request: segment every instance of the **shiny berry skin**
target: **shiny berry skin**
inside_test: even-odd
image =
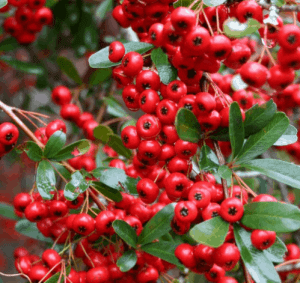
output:
[[[215,58],[218,60],[223,60],[227,58],[230,55],[231,51],[231,42],[229,38],[223,35],[216,35],[212,37],[211,38],[210,47],[209,54],[210,54]]]
[[[234,197],[230,198],[228,198],[224,200],[221,204],[221,208],[219,212],[219,215],[226,221],[232,223],[239,221],[242,217],[244,212],[244,208],[242,202],[236,198]]]
[[[57,271],[59,270],[59,262],[62,260],[60,256],[57,251],[56,251],[52,249],[48,249],[44,251],[42,255],[42,260],[43,260],[49,269],[54,268],[52,267],[57,266],[54,270]]]
[[[142,231],[143,227],[142,223],[137,217],[133,216],[126,216],[124,219],[124,221],[128,223],[136,232],[136,233],[138,237]]]
[[[19,7],[25,5],[27,2],[27,0],[8,0],[8,4],[13,6],[15,7]]]
[[[171,22],[175,30],[180,33],[185,33],[192,29],[196,26],[196,15],[193,10],[190,9],[185,7],[177,7],[171,14]]]
[[[174,147],[176,155],[180,158],[187,159],[189,159],[196,154],[198,147],[198,145],[199,144],[186,141],[184,141],[180,139],[179,138],[176,142]]]
[[[213,257],[214,263],[218,265],[223,268],[224,268],[225,271],[228,271],[234,268],[234,267],[239,260],[240,258],[240,254],[239,250],[236,245],[229,243],[224,243],[223,245],[218,248],[215,249],[213,253]]]
[[[126,126],[122,131],[121,136],[124,146],[130,149],[136,149],[140,143],[140,138],[138,134],[135,126]]]
[[[130,25],[130,21],[126,16],[124,13],[121,5],[118,5],[113,9],[112,14],[113,18],[117,21],[120,26],[124,28],[128,28]]]
[[[249,91],[247,91],[243,89],[237,91],[235,91],[232,97],[233,100],[238,102],[239,106],[243,109],[248,109],[252,107],[254,102],[253,93]]]
[[[80,115],[80,110],[78,106],[74,104],[66,104],[62,106],[60,112],[60,116],[64,119],[68,121],[76,122]]]
[[[191,222],[195,220],[198,214],[197,207],[194,203],[195,202],[187,201],[181,201],[177,203],[175,209],[175,218],[182,222]]]
[[[170,173],[178,172],[180,173],[187,174],[190,170],[191,172],[192,166],[188,160],[186,159],[178,158],[180,157],[176,156],[175,157],[171,159],[168,163],[167,167]]]
[[[115,81],[122,86],[126,86],[132,83],[133,79],[133,77],[129,77],[124,74],[124,71],[122,66],[118,66],[113,69],[112,76]]]
[[[32,267],[28,274],[28,276],[31,280],[34,283],[36,283],[43,279],[44,282],[51,277],[51,274],[49,273],[49,269],[41,265],[36,265]]]
[[[159,161],[167,161],[174,157],[176,153],[175,152],[174,146],[167,144],[165,144],[161,146],[161,152],[158,158]]]
[[[159,119],[162,124],[169,125],[173,125],[174,123],[178,108],[176,103],[171,100],[167,99],[164,99],[157,105],[156,110],[156,115]]]
[[[161,47],[159,46],[163,45],[164,41],[163,33],[164,25],[160,23],[156,23],[152,25],[151,26],[149,30],[150,42],[157,47]]]
[[[113,41],[109,46],[109,55],[108,57],[110,61],[116,63],[120,61],[123,57],[125,53],[125,49],[124,45],[121,42],[117,41]]]
[[[18,22],[15,17],[9,17],[5,19],[3,23],[3,27],[6,32],[15,37],[21,34],[23,30],[22,25],[19,23]]]
[[[20,193],[16,195],[13,201],[14,209],[20,212],[24,212],[27,206],[33,201],[31,197],[28,193]]]
[[[126,169],[126,164],[124,163],[125,162],[119,159],[113,159],[110,161],[108,166],[111,167],[118,168],[124,170]]]
[[[46,1],[47,0],[27,0],[27,4],[30,9],[35,10],[41,8],[45,5]]]
[[[187,94],[187,89],[186,84],[181,81],[177,80],[171,82],[167,85],[166,92],[166,98],[167,98],[174,101],[175,102],[177,102],[183,97]]]
[[[298,26],[293,24],[284,24],[286,25],[282,26],[278,32],[277,39],[279,45],[283,48],[289,50],[293,50],[300,46],[300,30]]]
[[[155,282],[157,281],[159,277],[159,273],[158,273],[157,269],[151,266],[149,266],[144,269],[143,268],[139,274],[138,274],[136,278],[137,278],[137,282],[144,283],[151,282]]]
[[[211,202],[209,205],[202,210],[202,216],[203,220],[208,220],[214,217],[215,217],[219,216],[219,212],[221,208],[219,204]]]
[[[179,139],[176,129],[174,125],[164,125],[161,130],[160,134],[160,138],[162,142],[172,145]]]
[[[194,247],[194,255],[196,262],[199,267],[200,264],[203,269],[208,271],[213,265],[213,260],[212,256],[214,251],[214,248],[201,244],[200,244]]]
[[[142,92],[139,97],[139,101],[140,109],[146,113],[150,114],[155,112],[156,109],[159,102],[160,102],[160,98],[157,92],[151,89],[149,89]]]
[[[43,203],[39,201],[35,201],[33,202],[27,206],[24,212],[25,213],[25,217],[31,222],[36,222],[41,220],[47,217],[48,215],[48,210],[47,206]]]
[[[76,119],[75,120],[78,127],[82,128],[85,122],[89,121],[93,121],[94,119],[93,115],[89,112],[84,112],[82,113],[81,113],[79,117]]]
[[[284,260],[287,261],[291,260],[298,259],[300,258],[300,248],[295,244],[291,243],[286,245],[287,251],[285,255]]]
[[[135,85],[128,85],[124,87],[122,94],[123,101],[124,101],[128,109],[132,111],[136,111],[139,110],[140,106],[139,105],[139,93]]]
[[[197,117],[198,121],[200,124],[201,128],[205,131],[213,131],[217,129],[220,126],[221,120],[220,114],[215,109],[208,114],[202,115]]]
[[[121,66],[122,66],[124,74],[127,76],[132,77],[136,76],[142,69],[143,65],[143,59],[141,55],[138,53],[133,51],[128,53],[123,57]]]
[[[161,124],[159,120],[154,116],[153,115],[145,114],[138,119],[136,126],[137,132],[140,137],[144,139],[151,139],[156,137],[159,133],[161,129]]]
[[[243,65],[240,71],[240,74],[243,81],[247,83],[247,84],[256,88],[259,88],[265,84],[267,80],[268,76],[268,69],[264,66],[256,62],[247,62],[247,63]]]
[[[26,256],[29,256],[29,251],[24,247],[19,247],[14,250],[14,254],[13,254],[15,259]]]
[[[290,68],[286,69],[279,65],[274,65],[276,66],[271,67],[269,71],[270,72],[270,76],[268,79],[268,83],[270,86],[272,88],[276,90],[280,91],[287,87],[289,85],[294,81],[295,74],[294,70]]]
[[[181,196],[183,191],[188,187],[189,181],[187,177],[184,174],[180,173],[171,173],[167,178],[165,182],[165,187],[167,196],[169,197],[171,201],[175,201],[180,199]]]
[[[14,262],[16,270],[21,273],[28,275],[29,272],[32,266],[32,264],[29,256],[24,256],[17,258]]]
[[[15,13],[16,20],[21,24],[24,25],[28,24],[33,18],[33,14],[32,10],[24,6],[22,6],[18,8]]]
[[[56,87],[52,90],[52,92],[51,97],[53,102],[58,105],[62,106],[63,105],[68,104],[70,103],[72,99],[72,95],[71,91],[66,87],[61,85]]]
[[[214,264],[211,269],[207,272],[205,274],[206,279],[210,281],[211,282],[217,282],[225,276],[225,270],[221,267],[215,264]]]
[[[272,231],[260,230],[253,230],[251,234],[251,241],[253,246],[260,250],[268,249],[270,247],[275,243],[276,239],[276,232]]]
[[[34,21],[39,23],[43,25],[48,25],[52,24],[53,20],[53,15],[52,10],[46,7],[42,7],[35,12],[34,17]]]
[[[216,107],[216,101],[214,97],[210,94],[206,92],[200,92],[199,94],[198,92],[195,98],[195,112],[197,116],[200,115],[204,115],[209,113],[215,109]]]
[[[84,132],[85,137],[93,141],[95,140],[94,134],[94,130],[99,124],[99,123],[93,120],[89,120],[87,121],[83,124],[82,128]]]
[[[12,145],[16,143],[19,136],[19,131],[17,127],[13,124],[9,122],[5,122],[1,124],[0,125],[0,143],[2,143],[4,145]]]
[[[74,219],[73,224],[73,230],[77,233],[83,235],[88,235],[95,230],[95,220],[89,215],[85,213],[80,213],[82,214],[78,214]]]
[[[53,200],[49,202],[48,206],[49,212],[49,216],[54,217],[62,217],[66,215],[69,211],[67,204],[65,202],[57,200]]]
[[[261,194],[257,196],[251,201],[254,202],[277,202],[277,199],[274,197],[270,195],[266,194]]]
[[[97,216],[95,219],[96,222],[95,225],[97,232],[101,235],[112,235],[114,232],[114,230],[112,226],[113,221],[117,218],[116,217],[114,213],[110,211],[101,211]]]
[[[194,267],[196,264],[195,258],[194,255],[194,247],[189,244],[185,244],[185,243],[177,246],[174,253],[175,255],[182,264],[187,267],[190,268]]]
[[[198,208],[202,208],[202,209],[208,206],[211,200],[211,194],[209,190],[198,188],[200,187],[193,186],[192,187],[188,195],[188,199],[189,201],[193,201],[197,207]]]
[[[88,270],[90,271],[87,271],[86,278],[86,283],[103,283],[109,280],[110,278],[110,276],[107,268],[103,266],[98,266],[100,267],[95,267]]]
[[[146,178],[142,178],[137,184],[137,186],[136,188],[139,195],[142,201],[148,204],[153,203],[157,198],[159,193],[159,189],[157,185],[151,180]]]
[[[148,70],[143,70],[137,75],[136,80],[136,87],[138,92],[141,92],[148,89],[152,89],[156,91],[159,90],[160,86],[160,78],[158,74],[152,71]]]
[[[238,283],[238,282],[235,278],[231,277],[223,276],[225,277],[223,277],[218,281],[216,282],[221,283]]]
[[[241,42],[237,42],[233,44],[232,45],[232,51],[229,56],[229,58],[228,56],[224,62],[224,64],[228,67],[233,69],[237,69],[239,68],[248,61],[251,55],[251,51],[249,47],[245,44]]]
[[[66,133],[66,127],[65,123],[61,120],[57,119],[49,123],[46,128],[46,135],[48,138],[57,131],[64,131],[62,132]]]
[[[252,18],[260,22],[262,22],[263,18],[263,15],[261,6],[254,1],[244,1],[246,2],[241,2],[238,6],[236,10],[236,14],[239,21],[242,23],[246,22],[249,18]]]

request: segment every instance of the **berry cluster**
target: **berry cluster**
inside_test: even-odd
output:
[[[9,122],[5,122],[1,124],[0,125],[0,158],[12,150],[16,143],[18,139],[19,135],[19,131],[17,127],[13,124]]]
[[[7,5],[0,9],[0,13],[5,13],[13,9],[14,11],[14,16],[11,16],[5,19],[3,23],[3,27],[6,32],[7,33],[16,38],[19,43],[26,45],[31,43],[36,40],[36,34],[40,32],[44,25],[51,25],[53,21],[53,14],[50,8],[44,7],[47,1],[43,0],[9,0]]]

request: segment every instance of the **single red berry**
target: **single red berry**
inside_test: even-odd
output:
[[[163,33],[164,25],[161,23],[156,23],[152,25],[151,26],[149,30],[150,42],[157,47],[159,47],[163,45],[164,41]]]
[[[36,222],[41,220],[47,217],[48,215],[48,210],[47,206],[43,203],[39,201],[34,201],[27,206],[24,212],[25,213],[25,217],[31,222]]]
[[[214,264],[212,268],[207,272],[205,274],[206,279],[210,281],[211,282],[219,282],[219,280],[225,276],[225,270],[221,267],[215,264]]]
[[[139,103],[140,109],[146,113],[150,114],[155,112],[156,109],[159,102],[160,102],[160,98],[157,92],[151,89],[149,89],[142,92],[139,97]]]
[[[72,99],[72,95],[71,91],[66,87],[61,85],[56,87],[55,87],[52,91],[51,97],[53,102],[58,105],[63,105],[68,104],[70,103]]]
[[[214,251],[214,248],[201,244],[200,244],[194,247],[194,255],[197,265],[202,267],[203,271],[208,271],[213,265],[213,260],[212,256]]]
[[[20,212],[24,212],[27,206],[33,201],[31,197],[28,193],[20,193],[16,195],[13,201],[14,209]]]
[[[182,264],[187,267],[190,268],[194,267],[196,264],[195,258],[194,255],[194,247],[189,244],[186,244],[184,243],[177,246],[174,253],[175,255]]]
[[[21,24],[17,21],[15,17],[9,17],[5,19],[3,23],[3,27],[6,32],[15,37],[20,35],[22,33],[23,29]]]
[[[253,230],[251,234],[251,241],[253,246],[260,250],[268,249],[270,247],[275,243],[276,239],[276,232],[272,231],[260,230]]]
[[[177,7],[171,14],[171,22],[176,31],[180,33],[185,33],[193,29],[196,25],[196,21],[197,21],[195,12],[192,10],[188,8],[184,7]]]
[[[56,218],[65,216],[69,211],[69,210],[66,203],[62,201],[57,200],[53,200],[48,203],[49,215],[52,217]]]
[[[46,135],[48,138],[57,131],[64,131],[62,132],[66,133],[66,127],[65,123],[61,120],[57,119],[49,123],[46,128]]]
[[[196,186],[192,186],[188,196],[189,201],[193,201],[196,205],[198,209],[199,208],[203,209],[208,206],[211,200],[211,195],[210,191]]]
[[[300,258],[300,248],[295,244],[291,243],[286,245],[287,251],[285,255],[285,256],[284,260],[287,261],[291,260],[298,259]]]
[[[238,282],[235,278],[231,277],[223,276],[225,277],[223,277],[218,281],[216,282],[219,283],[238,283]]]
[[[143,65],[143,57],[138,53],[133,51],[128,53],[123,57],[121,66],[122,66],[124,74],[127,76],[132,77],[136,76],[142,69]]]
[[[126,216],[124,219],[124,221],[128,223],[136,232],[136,233],[138,237],[141,233],[143,228],[143,226],[141,222],[137,217],[133,216]]]
[[[237,6],[236,13],[238,20],[242,23],[246,22],[249,18],[252,18],[260,22],[262,22],[263,18],[263,14],[261,6],[254,1],[244,1],[246,2],[242,2]]]
[[[107,268],[103,266],[98,266],[100,267],[96,267],[92,268],[87,272],[86,277],[86,282],[89,283],[102,283],[107,282],[110,278],[110,276]]]
[[[277,202],[277,199],[274,197],[270,195],[266,194],[261,194],[257,196],[251,201],[254,202]]]
[[[21,6],[16,10],[15,15],[16,20],[22,25],[25,25],[32,21],[34,15],[31,9],[30,9],[25,6]]]
[[[184,141],[180,139],[179,138],[176,142],[174,147],[176,155],[180,158],[187,159],[189,159],[196,154],[198,147],[198,145],[199,144],[186,141]]]
[[[300,46],[300,30],[298,26],[293,24],[286,24],[282,26],[278,32],[277,39],[279,45],[283,48],[289,50],[293,50]]]
[[[14,250],[14,254],[13,254],[15,259],[25,256],[29,256],[29,251],[24,247],[19,247]]]
[[[49,269],[41,265],[34,265],[30,270],[28,274],[28,276],[31,280],[33,283],[40,282],[40,280],[46,281],[52,276],[50,272],[49,273]]]
[[[34,17],[34,21],[43,25],[51,25],[53,21],[53,14],[51,9],[46,7],[42,7],[35,12]]]
[[[144,178],[145,179],[141,179],[137,184],[137,191],[142,201],[148,204],[153,203],[157,198],[159,193],[159,189],[157,185],[151,180],[150,179]]]
[[[52,268],[55,266],[58,266],[53,270],[56,272],[58,272],[60,268],[59,269],[60,265],[59,264],[61,261],[62,260],[60,254],[59,256],[58,252],[52,249],[48,249],[44,251],[42,255],[42,259],[50,270]]]
[[[223,245],[218,248],[215,249],[213,255],[214,263],[221,267],[226,271],[233,269],[236,264],[239,260],[240,258],[240,254],[239,250],[236,246],[235,244],[228,243],[224,243]]]
[[[5,122],[0,125],[0,143],[2,143],[4,145],[12,145],[16,143],[19,136],[19,131],[17,127],[13,124],[9,122]]]
[[[156,91],[159,90],[160,86],[160,78],[158,74],[153,71],[147,70],[143,70],[137,75],[136,80],[136,87],[138,92],[141,92],[148,89],[151,89]]]
[[[228,198],[224,200],[221,204],[221,208],[219,212],[219,214],[224,220],[229,222],[231,223],[239,221],[242,217],[244,212],[244,208],[242,202],[236,198],[234,197],[230,198]]]
[[[84,235],[88,235],[95,230],[95,220],[89,215],[85,213],[80,213],[74,218],[73,225],[73,230],[79,234]]]
[[[47,0],[27,0],[27,4],[30,9],[35,10],[41,8],[45,5],[46,1]]]
[[[149,266],[144,269],[142,269],[142,271],[138,273],[137,277],[136,277],[138,282],[142,283],[146,283],[155,282],[157,281],[159,277],[159,273],[158,273],[157,269],[151,266]]]
[[[116,63],[120,61],[123,57],[125,53],[125,49],[124,44],[118,41],[113,41],[109,46],[109,55],[108,57],[110,61]]]
[[[128,28],[130,25],[130,21],[125,15],[121,5],[118,5],[113,9],[112,14],[113,18],[117,21],[120,26],[124,28]]]
[[[95,219],[96,222],[95,225],[97,232],[101,235],[112,235],[114,234],[114,230],[112,226],[113,221],[117,218],[116,217],[114,213],[110,211],[101,211]]]
[[[209,205],[202,210],[202,217],[204,221],[207,220],[211,219],[211,218],[219,216],[219,213],[221,208],[219,204],[211,202]]]
[[[182,222],[191,222],[195,220],[197,216],[198,213],[196,205],[191,201],[181,201],[177,203],[175,209],[175,218]]]
[[[247,83],[247,84],[256,88],[259,88],[265,84],[267,80],[268,76],[268,69],[264,66],[256,62],[247,62],[247,63],[243,65],[240,71],[240,74],[243,81]]]
[[[160,122],[156,117],[152,115],[147,114],[142,116],[138,119],[136,126],[137,132],[140,137],[144,139],[151,139],[156,137],[159,133],[161,129],[161,124]]]

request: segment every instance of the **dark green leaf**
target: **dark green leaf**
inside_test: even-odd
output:
[[[289,120],[284,113],[278,112],[274,116],[270,122],[261,130],[255,134],[250,136],[244,145],[242,151],[237,157],[237,163],[241,163],[250,160],[263,153],[274,144],[285,131],[289,124]]]
[[[95,68],[106,68],[118,65],[120,64],[120,62],[116,63],[109,61],[108,56],[108,51],[109,47],[105,47],[99,51],[94,54],[90,56],[89,61],[90,67]],[[127,53],[131,51],[134,51],[139,53],[142,54],[148,51],[154,47],[153,45],[147,43],[139,42],[127,42],[129,43],[124,43],[125,51]]]
[[[111,76],[112,72],[110,68],[105,68],[107,69],[99,69],[97,70],[90,76],[89,81],[89,85],[93,86],[101,83],[108,79]],[[112,0],[108,0],[110,1]]]
[[[229,167],[225,165],[223,165],[218,168],[218,174],[221,178],[226,180],[228,185],[231,183],[232,172],[230,168],[229,170]]]
[[[0,202],[0,216],[13,220],[17,220],[20,218],[15,214],[14,210],[14,208],[13,206],[6,203]]]
[[[116,117],[124,117],[128,116],[127,112],[124,110],[120,104],[114,97],[110,96],[105,98],[104,101],[107,106],[107,112],[112,115]]]
[[[59,163],[51,162],[51,163],[56,169],[64,178],[68,180],[71,179],[71,174],[64,166]]]
[[[154,240],[159,238],[170,231],[171,229],[170,223],[174,215],[174,211],[175,205],[176,204],[172,203],[166,206],[151,218],[150,220],[143,229],[142,232],[139,237],[138,242],[143,245],[151,242]]]
[[[56,131],[48,140],[44,150],[44,156],[47,158],[54,158],[57,154],[62,148],[66,142],[66,134],[62,131]]]
[[[50,159],[57,161],[62,161],[70,159],[76,156],[80,156],[88,152],[90,148],[91,145],[89,141],[87,140],[80,140],[78,141],[73,143],[69,145],[58,151],[56,155]]]
[[[61,276],[61,272],[60,270],[59,272],[55,273],[52,277],[48,279],[45,283],[58,283],[58,281],[59,280],[59,281],[59,282],[60,283],[66,282],[67,279],[66,279],[65,275],[63,275]],[[68,276],[69,275],[71,270],[71,266],[67,266],[66,268],[66,276]],[[58,279],[61,277],[61,279],[60,280]]]
[[[297,130],[294,126],[290,125],[289,125],[285,132],[283,134],[274,144],[274,146],[283,146],[295,143],[298,139],[297,134]]]
[[[41,76],[45,75],[45,69],[39,65],[34,64],[17,60],[11,57],[5,56],[1,56],[0,59],[1,60],[5,62],[12,67],[19,71],[36,75],[40,75]]]
[[[215,7],[220,5],[226,2],[226,0],[204,0],[203,3],[207,6]]]
[[[269,283],[273,282],[276,283],[280,283],[281,281],[278,274],[275,269],[272,263],[265,255],[263,251],[257,249],[252,245],[251,240],[251,232],[247,231],[238,225],[234,223],[234,234],[236,243],[240,251],[242,259],[245,264],[247,269],[255,282],[264,283]]]
[[[240,165],[241,166],[252,170],[260,172],[265,175],[280,182],[284,183],[294,188],[300,189],[300,166],[295,164],[276,159],[257,159],[248,161]]]
[[[81,85],[82,83],[82,81],[78,72],[73,64],[70,60],[65,57],[60,56],[60,57],[57,58],[57,63],[60,68],[64,73],[78,84]]]
[[[75,200],[78,196],[80,194],[84,192],[88,189],[89,186],[82,174],[78,171],[75,171],[71,176],[71,181],[68,183],[66,185],[64,189],[64,195],[66,199],[71,201]]]
[[[121,189],[121,185],[126,189],[128,190],[130,194],[134,195],[138,195],[136,190],[136,186],[139,180],[140,179],[135,179],[130,177],[126,175],[124,170],[117,168],[108,167],[108,168],[103,167],[99,167],[91,172],[92,175],[98,179],[103,183],[112,188],[119,190]]]
[[[259,106],[258,104],[254,105],[254,106],[245,112],[246,116],[244,124],[245,134],[246,138],[247,137],[254,134],[258,132],[268,124],[276,113],[277,107],[271,98],[268,102],[263,104]]]
[[[170,64],[167,54],[160,48],[155,48],[151,53],[151,59],[152,61],[155,65],[159,75],[162,83],[166,85],[177,78],[177,72],[175,68]]]
[[[253,202],[244,206],[244,214],[241,220],[242,224],[250,228],[255,229],[260,229],[269,230],[277,232],[292,232],[300,229],[300,211],[298,207],[293,205],[277,202]]]
[[[35,143],[31,141],[28,141],[26,144],[26,146],[25,151],[27,155],[31,160],[36,161],[36,162],[41,161],[43,154],[43,152],[41,148]]]
[[[222,128],[224,127],[220,127],[219,129],[214,132],[210,135],[210,139],[221,141],[230,141],[229,133],[229,129],[228,127]]]
[[[193,239],[200,243],[213,247],[217,247],[221,246],[224,242],[228,231],[229,229],[229,223],[224,221],[220,216],[218,216],[208,220],[196,225],[191,229],[189,233]]]
[[[42,160],[39,164],[37,169],[36,182],[37,187],[40,194],[43,199],[47,199],[48,200],[52,199],[53,195],[51,194],[55,189],[56,179],[54,170],[49,162],[45,160]]]
[[[118,154],[123,156],[129,159],[132,155],[132,151],[125,147],[123,143],[121,138],[117,135],[114,134],[109,136],[109,140],[107,144],[118,153]]]
[[[265,250],[264,251],[266,257],[271,261],[277,263],[279,263],[284,261],[284,259],[283,259],[287,250],[286,246],[285,245],[279,237],[277,237],[276,240],[276,242],[269,248]]]
[[[106,14],[111,10],[112,10],[113,6],[113,1],[111,0],[105,0],[98,6],[95,12],[95,18],[98,23],[99,23],[104,19]]]
[[[103,151],[103,147],[100,147],[98,150],[98,151],[96,155],[96,163],[97,167],[106,167],[106,165],[104,165],[104,161],[107,157],[107,156]]]
[[[204,144],[201,149],[199,165],[200,169],[204,171],[216,171],[219,166],[219,163],[217,157],[210,147],[205,144]]]
[[[102,194],[112,200],[116,202],[120,202],[122,200],[122,196],[120,192],[116,189],[108,186],[105,184],[101,182],[94,182],[96,181],[92,182],[93,186]]]
[[[223,27],[225,34],[230,37],[237,38],[243,37],[250,34],[254,33],[256,31],[260,28],[260,23],[252,18],[248,19],[248,21],[244,23],[240,23],[237,19],[233,18],[229,18],[224,22]]]
[[[152,255],[162,259],[170,263],[180,267],[184,267],[179,261],[175,255],[174,255],[177,244],[172,243],[163,241],[158,242],[146,244],[147,245],[142,245],[142,250]]]
[[[199,123],[196,117],[193,112],[185,108],[181,108],[177,113],[175,121],[175,125],[179,138],[183,140],[192,142],[196,143],[200,140],[201,134],[200,124]]]
[[[55,5],[58,1],[59,0],[46,0],[46,5],[44,6],[49,7],[51,7]]]
[[[96,139],[98,139],[104,143],[107,143],[109,140],[109,136],[113,134],[113,132],[110,127],[102,125],[100,125],[96,127],[93,132]]]
[[[137,240],[137,236],[135,231],[129,224],[122,220],[115,220],[113,223],[113,227],[115,231],[121,239],[125,241],[129,246],[136,248]]]
[[[117,265],[120,269],[122,272],[126,272],[130,270],[130,269],[134,267],[137,261],[137,257],[135,251],[133,250],[127,250],[117,261]]]
[[[19,45],[17,41],[14,37],[9,37],[4,40],[0,42],[0,51],[2,51],[6,52],[11,51],[17,48],[18,46],[19,48]],[[0,3],[0,9],[1,7],[1,2],[6,2],[6,0],[1,0]]]
[[[240,152],[243,146],[244,140],[244,129],[241,111],[239,106],[237,102],[233,102],[230,106],[229,121],[229,133],[231,146],[232,150],[232,154],[233,158],[237,156]]]

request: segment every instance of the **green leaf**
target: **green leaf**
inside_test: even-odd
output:
[[[275,180],[288,185],[294,188],[300,189],[300,166],[295,164],[276,159],[255,159],[241,164],[240,166],[256,171],[260,172],[265,175]]]
[[[206,6],[215,7],[221,5],[227,1],[225,0],[204,0],[203,2]]]
[[[244,206],[244,214],[241,220],[242,224],[250,228],[255,229],[261,229],[273,231],[278,232],[292,232],[300,229],[300,211],[298,207],[293,205],[277,202],[253,202]]]
[[[57,63],[60,69],[70,78],[80,85],[82,84],[82,81],[79,74],[77,70],[71,61],[65,57],[61,56],[60,55],[57,59]]]
[[[229,121],[229,133],[231,146],[232,150],[232,154],[233,158],[237,156],[240,152],[243,146],[244,140],[244,129],[241,111],[239,106],[237,102],[233,102],[230,106]]]
[[[200,124],[199,123],[196,117],[193,112],[185,108],[181,108],[177,113],[175,121],[175,125],[179,138],[183,140],[192,142],[196,143],[200,140],[201,134]]]
[[[66,282],[67,279],[66,279],[65,275],[63,275],[61,276],[61,272],[60,270],[59,272],[55,273],[52,277],[48,279],[45,283],[58,283],[58,281],[59,280],[59,281],[59,282],[60,283]],[[67,266],[66,268],[66,276],[68,276],[69,275],[71,270],[71,266]],[[61,277],[61,279],[60,280],[58,279]]]
[[[96,163],[97,167],[106,167],[106,165],[104,165],[104,162],[107,157],[107,156],[103,151],[103,147],[100,147],[98,150],[98,151],[96,155]]]
[[[120,64],[120,62],[116,63],[111,62],[108,58],[109,53],[109,47],[105,47],[99,51],[89,57],[89,63],[90,67],[95,68],[106,68],[118,65]],[[139,42],[127,42],[129,43],[124,43],[125,51],[127,53],[133,51],[137,52],[141,54],[142,54],[148,51],[154,47],[153,45],[147,43]]]
[[[129,159],[130,159],[132,155],[132,151],[125,147],[123,143],[121,138],[117,135],[114,134],[109,136],[109,140],[107,144],[113,149],[120,155],[121,155]]]
[[[14,50],[19,47],[19,45],[17,41],[14,37],[9,37],[4,40],[0,42],[0,51],[2,51],[6,52]],[[1,0],[0,3],[0,9],[1,7],[1,2],[8,2],[5,0]]]
[[[217,157],[211,148],[205,144],[204,144],[201,149],[200,156],[199,164],[200,170],[207,171],[215,171],[217,170],[219,166],[219,162]]]
[[[136,186],[139,180],[139,179],[132,178],[126,175],[125,171],[121,169],[117,168],[108,167],[108,168],[103,167],[99,167],[91,172],[92,175],[103,183],[112,188],[119,190],[121,189],[121,185],[126,189],[128,190],[130,194],[134,195],[138,195],[137,191],[136,190]]]
[[[112,200],[116,202],[120,202],[122,200],[122,196],[119,190],[116,189],[108,186],[105,184],[101,182],[97,182],[93,181],[92,184],[100,193]]]
[[[14,208],[13,206],[3,202],[0,202],[0,216],[13,220],[17,220],[20,218],[15,214],[14,210]]]
[[[245,112],[246,116],[244,124],[245,134],[246,138],[247,137],[254,134],[258,132],[268,124],[276,113],[277,107],[271,98],[268,102],[263,104],[259,106],[258,104],[254,105],[254,106]]]
[[[233,18],[230,18],[225,21],[223,25],[223,29],[226,35],[230,37],[237,38],[243,37],[247,35],[251,34],[258,30],[260,27],[260,23],[257,21],[251,18],[245,23],[240,23],[237,19]]]
[[[161,242],[150,243],[145,245],[142,245],[141,249],[146,252],[152,255],[162,259],[170,263],[180,267],[184,267],[179,261],[175,255],[174,255],[177,244],[172,243],[163,241],[159,241]]]
[[[290,125],[289,125],[285,132],[283,134],[274,144],[274,146],[283,146],[295,143],[298,139],[297,134],[297,130],[294,126]]]
[[[95,138],[98,139],[104,143],[108,143],[110,135],[114,134],[110,127],[104,125],[100,125],[96,127],[93,132]]]
[[[62,161],[70,159],[76,156],[80,156],[88,152],[90,148],[91,145],[89,141],[84,139],[85,140],[80,140],[69,145],[63,148],[57,152],[55,156],[50,159],[57,161]],[[76,151],[75,153],[73,152]]]
[[[107,106],[107,112],[112,115],[116,117],[124,117],[128,116],[127,112],[124,110],[120,104],[114,97],[110,96],[105,98],[104,101]]]
[[[286,246],[285,245],[279,237],[277,237],[275,243],[269,248],[265,250],[264,251],[265,256],[271,261],[277,263],[283,262],[284,261],[284,257],[287,250]]]
[[[170,223],[173,218],[175,205],[176,204],[172,203],[166,206],[151,218],[150,220],[143,229],[142,232],[139,237],[138,242],[143,245],[151,242],[154,240],[159,238],[165,234],[167,234],[171,229]]]
[[[98,69],[93,73],[92,74],[89,79],[89,85],[94,86],[99,84],[105,81],[111,77],[112,72],[110,68],[105,68],[107,69]],[[108,0],[110,1],[112,0]]]
[[[117,265],[122,272],[126,272],[133,268],[135,265],[137,261],[137,259],[136,252],[133,250],[127,250],[117,261]]]
[[[47,199],[48,200],[52,199],[53,195],[51,194],[55,189],[56,179],[54,170],[49,162],[45,160],[42,160],[39,164],[37,169],[36,182],[37,187],[40,194],[43,199]]]
[[[237,163],[241,163],[250,160],[263,153],[274,144],[285,131],[289,124],[289,120],[284,113],[278,112],[274,116],[270,122],[261,130],[255,134],[250,136],[244,145],[242,151],[237,157]]]
[[[98,24],[104,19],[106,14],[111,10],[112,10],[113,6],[113,1],[111,0],[105,0],[98,6],[95,12],[95,18],[98,23]]]
[[[44,156],[49,159],[55,157],[57,154],[62,148],[66,142],[66,135],[64,132],[60,131],[56,131],[48,140],[44,150]]]
[[[235,240],[247,269],[255,282],[264,283],[269,283],[273,282],[276,283],[280,283],[281,281],[278,274],[275,269],[272,263],[266,256],[264,252],[255,248],[251,242],[251,232],[247,231],[238,225],[234,223],[234,232]]]
[[[136,248],[137,240],[137,236],[135,231],[129,224],[122,220],[115,220],[112,225],[115,231],[121,239],[125,241],[129,246]]]
[[[224,127],[220,127],[219,129],[214,132],[210,135],[210,139],[221,141],[230,141],[229,133],[229,129],[228,127],[222,128]]]
[[[228,186],[231,181],[232,173],[231,169],[229,169],[229,167],[225,165],[223,165],[218,168],[218,174],[221,178],[226,180],[228,184]]]
[[[51,162],[52,166],[54,166],[59,173],[66,179],[68,180],[71,179],[71,174],[64,166],[59,163]]]
[[[87,190],[89,186],[82,174],[78,171],[75,171],[71,176],[71,181],[68,183],[66,185],[64,189],[64,195],[66,199],[72,201],[76,199],[79,195]]]
[[[169,62],[167,54],[160,48],[155,48],[151,53],[151,59],[155,65],[159,75],[162,83],[166,85],[177,78],[177,72],[175,68]]]
[[[25,151],[28,157],[32,160],[37,162],[41,161],[43,154],[43,150],[35,143],[31,141],[28,141],[26,144],[26,146]]]
[[[284,5],[285,3],[285,1],[283,0],[271,0],[272,5],[274,5],[280,7]]]
[[[220,216],[218,216],[208,220],[196,225],[191,229],[189,233],[193,239],[200,243],[213,247],[217,247],[221,246],[224,242],[228,231],[229,229],[229,223],[224,221]]]
[[[20,61],[8,56],[1,56],[0,59],[1,60],[5,62],[12,67],[19,71],[31,74],[42,76],[46,75],[45,73],[45,69],[39,65],[26,62]]]

